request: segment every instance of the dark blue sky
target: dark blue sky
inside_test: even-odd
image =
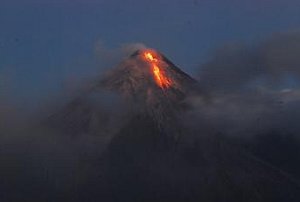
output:
[[[27,103],[32,96],[38,98],[45,97],[50,93],[63,85],[64,81],[70,77],[96,71],[95,44],[101,40],[107,48],[113,49],[127,43],[143,43],[148,46],[159,50],[184,70],[190,73],[194,73],[196,67],[205,62],[215,48],[233,42],[252,43],[264,39],[275,33],[300,29],[300,0],[294,0],[162,0],[158,1],[154,0],[97,0],[26,0],[0,0],[0,63],[1,85],[9,88]]]

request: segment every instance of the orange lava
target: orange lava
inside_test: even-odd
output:
[[[145,52],[144,54],[145,58],[151,62],[158,62],[158,61],[151,52]]]
[[[160,69],[158,62],[159,64],[159,60],[155,55],[155,54],[149,51],[145,51],[144,54],[143,53],[145,59],[150,63],[152,68],[152,72],[154,76],[154,81],[155,79],[156,84],[162,88],[169,88],[172,84],[171,80],[165,75],[165,73],[161,67]]]

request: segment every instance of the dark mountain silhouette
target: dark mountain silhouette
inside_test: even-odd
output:
[[[46,124],[63,132],[73,135],[92,134],[105,136],[106,146],[99,161],[101,165],[99,172],[101,177],[97,178],[98,189],[91,189],[77,194],[83,199],[94,197],[102,201],[214,201],[218,202],[249,201],[296,201],[300,200],[300,187],[289,175],[262,160],[257,158],[229,139],[217,134],[202,134],[189,128],[182,123],[181,115],[192,108],[185,101],[188,96],[202,93],[196,81],[177,67],[164,56],[157,52],[149,49],[154,58],[152,63],[146,60],[144,54],[149,50],[142,50],[136,52],[93,85],[80,96],[47,119]],[[126,104],[123,114],[124,121],[112,130],[107,126],[112,115],[107,115],[106,109],[98,105],[91,97],[103,90],[119,94]],[[152,68],[156,64],[167,83],[162,86],[156,79]]]

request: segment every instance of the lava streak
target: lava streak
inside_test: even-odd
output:
[[[149,51],[145,51],[144,54],[143,53],[145,59],[151,64],[153,76],[154,76],[154,79],[158,86],[159,86],[162,88],[167,88],[171,86],[172,84],[171,80],[165,75],[165,73],[162,68],[159,67],[159,60],[155,55],[155,54]]]

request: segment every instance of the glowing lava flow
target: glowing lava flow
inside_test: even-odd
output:
[[[166,88],[170,87],[172,83],[170,79],[167,77],[166,77],[165,73],[158,65],[159,61],[154,55],[154,54],[149,51],[145,51],[147,52],[144,52],[144,56],[147,61],[151,64],[152,68],[152,72],[154,76],[154,79],[157,84],[158,85],[162,88]]]

